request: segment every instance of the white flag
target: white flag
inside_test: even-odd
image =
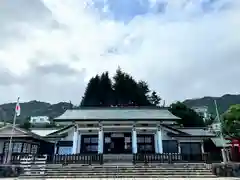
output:
[[[15,110],[16,116],[20,116],[20,114],[21,110],[19,100],[16,105],[16,109]]]

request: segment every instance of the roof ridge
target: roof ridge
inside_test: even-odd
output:
[[[77,110],[75,111],[80,110],[117,110],[132,109],[140,109],[147,110],[145,109],[156,110],[166,110],[169,108],[167,107],[155,107],[143,106],[131,107],[127,106],[129,107],[81,107],[77,109],[66,109],[69,110],[73,111]]]

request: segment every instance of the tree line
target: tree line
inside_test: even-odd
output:
[[[113,107],[111,106],[126,107],[136,106],[143,107],[159,107],[162,99],[157,93],[156,91],[150,89],[146,81],[141,80],[137,81],[129,74],[125,72],[123,72],[119,67],[111,80],[107,71],[90,79],[85,90],[85,92],[81,102],[81,107]],[[195,111],[189,108],[181,102],[177,102],[169,105],[169,110],[175,115],[181,118],[178,122],[181,125],[187,127],[201,127],[205,126],[205,124],[202,117],[198,115]]]

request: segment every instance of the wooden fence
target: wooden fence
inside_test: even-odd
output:
[[[160,154],[134,154],[133,157],[133,162],[134,164],[139,163],[169,163],[186,162],[198,162],[211,163],[210,155],[208,153],[200,154],[190,154],[186,155],[177,153],[164,153]]]
[[[132,156],[132,160],[133,164],[140,163],[171,163],[186,162],[184,163],[198,162],[211,163],[212,161],[211,156],[209,153],[199,154],[192,154],[186,155],[177,153],[173,153],[151,154],[143,154],[137,153],[139,154],[133,154]],[[92,164],[103,164],[104,160],[104,158],[103,154],[73,154],[71,155],[61,155],[47,156],[46,154],[46,163],[49,164],[87,164],[91,165]],[[11,163],[14,164],[20,164],[21,159],[32,157],[32,161],[36,161],[41,155],[21,154],[13,154],[11,158]],[[3,156],[1,154],[0,156],[0,160],[4,160]],[[131,158],[128,160],[131,161]],[[117,153],[116,156],[118,156]]]
[[[87,155],[83,154],[75,154],[71,155],[54,155],[52,164],[90,164],[103,164],[103,155],[101,154],[91,154]]]

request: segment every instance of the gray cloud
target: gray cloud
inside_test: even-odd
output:
[[[24,89],[23,99],[39,99],[44,100],[50,102],[58,102],[59,100],[66,101],[72,100],[74,103],[79,104],[81,99],[82,94],[84,93],[85,87],[84,79],[85,77],[85,70],[77,71],[71,68],[66,64],[62,64],[58,64],[44,65],[36,65],[38,64],[32,65],[29,69],[29,71],[20,77],[22,83],[20,88]]]
[[[74,69],[67,66],[69,65],[65,64],[49,64],[45,65],[36,65],[33,67],[31,67],[32,71],[33,72],[40,75],[45,75],[56,74],[58,76],[73,76],[79,74],[77,73],[79,72]]]
[[[51,13],[44,5],[41,0],[9,0],[5,1],[0,1],[0,23],[9,24],[9,23],[20,22],[32,22],[30,23],[40,22],[45,18],[51,14]]]
[[[7,69],[5,68],[0,67],[0,86],[9,86],[14,84],[18,82],[18,77],[14,76],[14,74]]]
[[[100,0],[101,9],[106,11],[102,17],[92,9],[84,9],[81,1],[76,0],[66,1],[9,0],[0,2],[0,63],[4,63],[8,70],[0,68],[0,102],[13,101],[18,95],[23,100],[39,99],[52,102],[72,100],[79,103],[86,84],[85,79],[107,70],[112,74],[118,66],[132,75],[137,79],[142,79],[148,81],[150,88],[158,91],[161,96],[169,102],[182,99],[210,95],[216,96],[228,93],[239,93],[240,86],[238,82],[240,62],[239,58],[240,40],[239,35],[240,25],[239,21],[240,15],[240,2],[232,0],[222,0],[214,1],[208,0],[200,1],[186,0],[170,1],[164,0],[156,1],[165,6],[159,9],[159,4],[148,5],[149,11],[144,7],[144,12],[136,9],[132,11],[128,6],[127,23],[122,23],[121,11],[114,11],[113,4],[109,7],[107,1]],[[119,13],[113,17],[120,17],[113,20],[112,13]],[[133,8],[137,7],[132,3]]]

